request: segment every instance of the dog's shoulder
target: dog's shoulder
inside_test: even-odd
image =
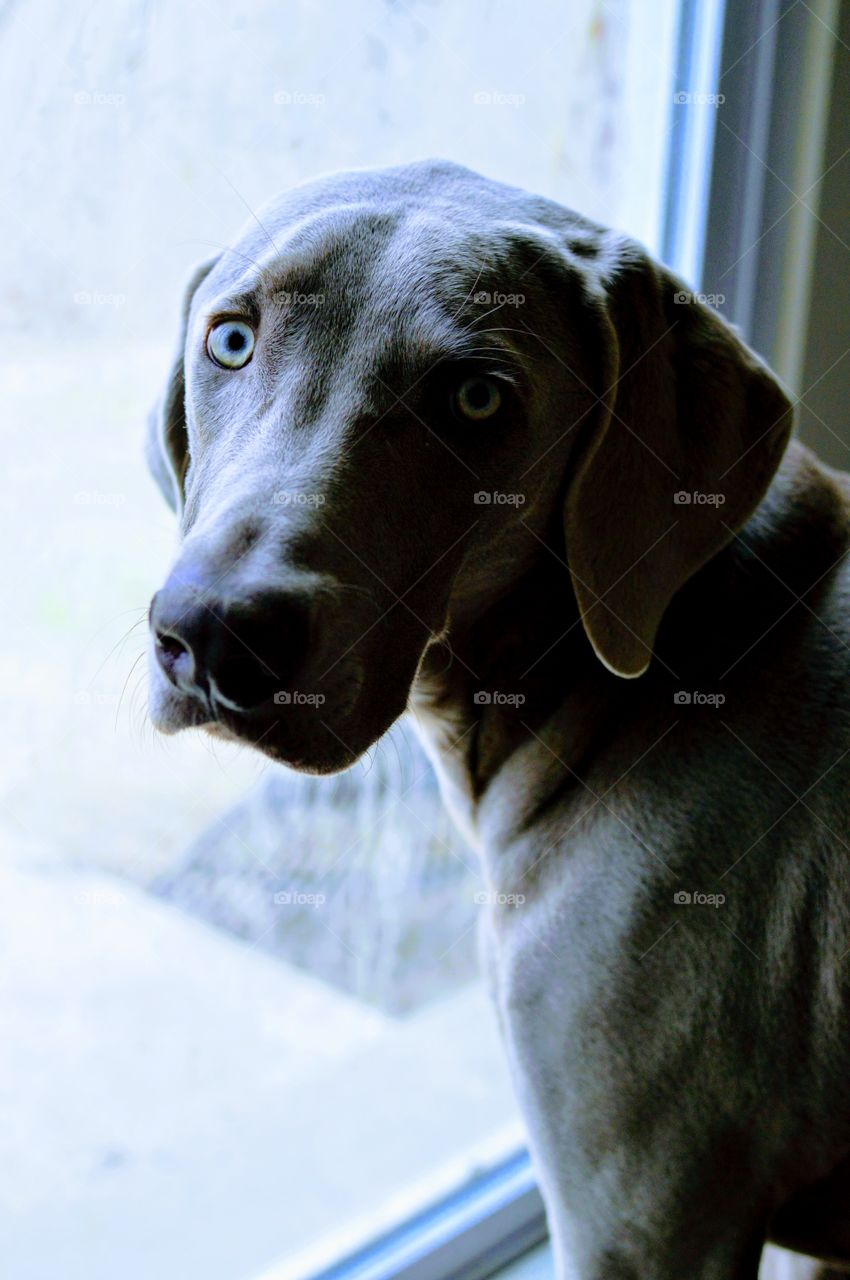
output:
[[[811,661],[810,649],[834,654],[836,668],[850,653],[850,585],[850,476],[828,469],[803,445],[793,442],[763,500],[742,529],[729,528],[729,545],[692,578],[672,603],[659,638],[659,654],[672,668],[725,678],[731,671],[776,673]]]

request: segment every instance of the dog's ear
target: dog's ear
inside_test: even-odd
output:
[[[185,412],[184,354],[190,310],[196,290],[218,261],[217,257],[204,263],[195,269],[186,287],[183,298],[177,344],[164,390],[148,416],[145,449],[146,460],[150,471],[172,510],[179,511],[182,504],[184,476],[188,465],[188,445]]]
[[[792,406],[771,373],[712,308],[695,299],[674,276],[653,262],[638,245],[620,239],[588,302],[590,328],[597,330],[603,355],[595,421],[584,435],[569,481],[565,503],[565,536],[567,557],[584,627],[597,656],[613,673],[625,677],[639,677],[649,665],[658,628],[669,602],[686,581],[730,540],[759,503],[779,463],[792,429]]]

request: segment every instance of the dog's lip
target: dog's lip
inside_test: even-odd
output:
[[[154,692],[149,708],[154,725],[168,735],[190,728],[202,729],[218,740],[255,749],[275,761],[308,773],[331,773],[349,767],[369,744],[350,746],[346,739],[360,737],[352,718],[360,704],[365,682],[366,668],[362,660],[349,654],[346,662],[337,666],[336,679],[326,685],[328,705],[303,705],[275,700],[274,694],[253,708],[235,708],[227,698],[218,698],[212,687],[210,699],[177,689],[169,684],[154,660],[150,669]]]
[[[290,735],[287,730],[292,720],[286,715],[255,717],[230,715],[226,720],[219,719],[200,726],[211,735],[224,741],[255,749],[276,762],[303,772],[319,774],[335,772],[348,767],[355,762],[360,753],[349,745],[323,720],[317,733]]]

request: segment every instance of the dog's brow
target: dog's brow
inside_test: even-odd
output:
[[[384,352],[376,363],[375,372],[379,380],[392,387],[405,385],[411,389],[426,379],[427,375],[443,366],[468,362],[477,364],[487,371],[501,374],[512,381],[516,381],[521,368],[521,358],[509,345],[484,335],[459,332],[438,338],[432,335],[409,339]]]
[[[210,300],[203,308],[202,314],[208,318],[232,316],[245,317],[251,321],[256,323],[260,313],[259,294],[254,288],[220,295]]]

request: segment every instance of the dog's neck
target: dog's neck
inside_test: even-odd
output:
[[[566,768],[577,769],[606,730],[623,691],[623,682],[610,675],[595,658],[584,632],[564,562],[543,550],[509,591],[473,618],[452,618],[446,639],[431,645],[424,656],[410,701],[415,720],[439,774],[444,797],[457,821],[475,842],[480,804],[502,769],[529,741],[542,747],[546,724],[556,707],[570,732],[560,735],[552,765],[560,778]],[[544,778],[538,768],[535,779]]]
[[[655,660],[639,680],[622,680],[608,672],[594,655],[581,623],[561,548],[541,551],[507,592],[473,617],[452,619],[447,638],[425,651],[410,703],[424,743],[438,770],[444,797],[461,827],[477,843],[482,807],[493,809],[493,782],[501,776],[521,783],[522,799],[514,792],[504,814],[520,827],[555,791],[573,783],[580,790],[583,774],[627,717],[645,715],[650,704],[663,715],[674,709],[676,690],[724,688],[724,673],[734,667],[737,679],[746,679],[747,662],[763,662],[767,646],[758,647],[774,626],[793,625],[795,602],[826,578],[847,547],[847,501],[837,478],[801,447],[793,444],[765,499],[738,536],[691,580],[671,604],[658,637]],[[534,754],[533,767],[524,768],[528,754]]]

